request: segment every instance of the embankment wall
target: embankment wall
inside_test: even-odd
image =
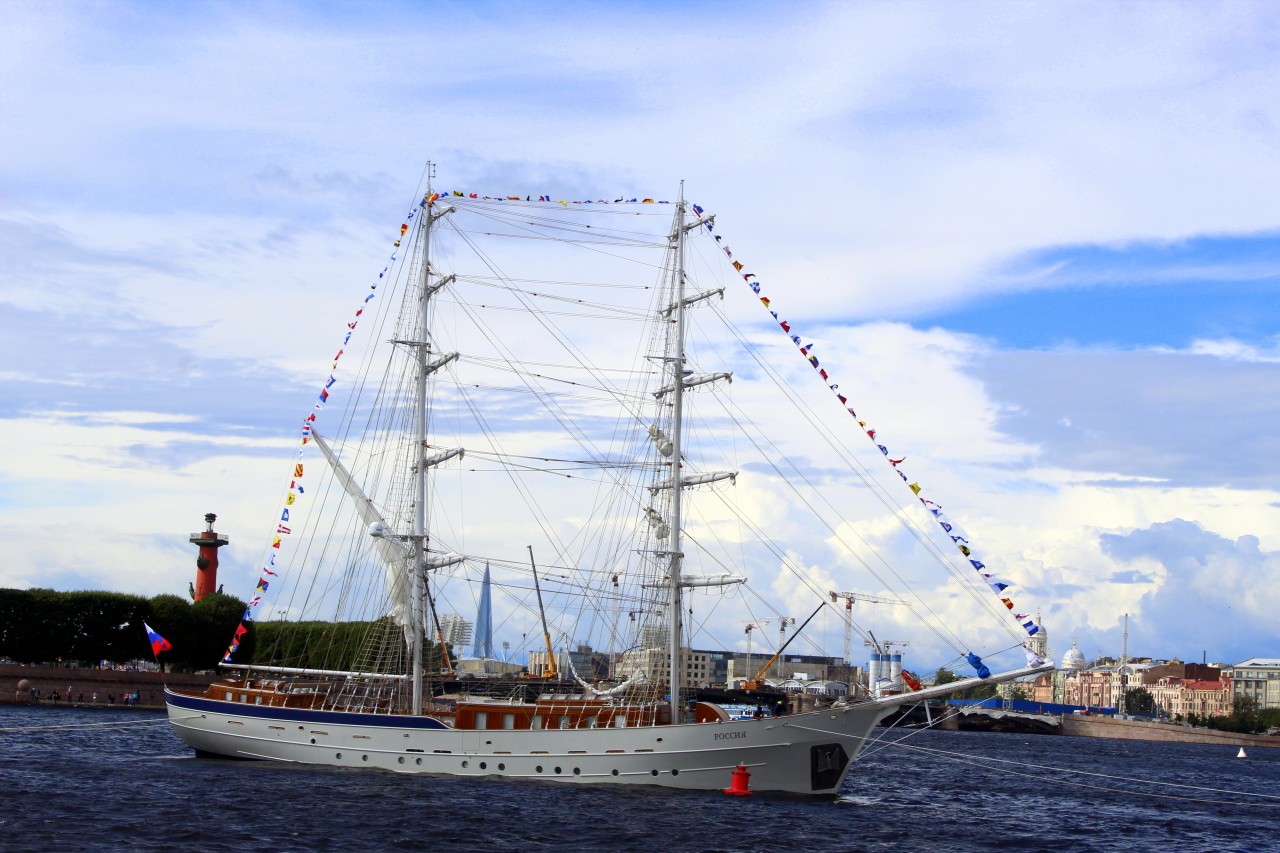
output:
[[[1234,747],[1259,747],[1280,748],[1280,737],[1263,735],[1241,734],[1152,722],[1124,720],[1070,714],[1063,716],[1062,733],[1067,736],[1213,744]]]
[[[79,694],[83,692],[85,705],[92,705],[92,695],[97,692],[99,706],[106,706],[109,694],[114,694],[117,705],[121,704],[123,694],[136,692],[140,695],[139,706],[164,707],[163,689],[166,683],[174,687],[200,690],[221,677],[216,675],[144,672],[83,668],[68,668],[14,665],[0,665],[0,703],[13,704],[31,704],[32,698],[28,690],[19,691],[19,683],[25,680],[41,691],[41,704],[49,703],[48,695],[56,689],[61,695],[60,705],[65,704],[66,690],[70,687],[76,700],[71,704],[78,704]]]

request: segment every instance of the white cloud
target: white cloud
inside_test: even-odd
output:
[[[150,565],[177,563],[153,588],[185,589],[184,537],[194,518],[216,507],[237,544],[261,539],[287,455],[280,425],[306,409],[347,316],[382,266],[425,156],[441,159],[441,182],[491,192],[662,193],[682,175],[789,318],[820,318],[804,328],[858,410],[910,472],[976,539],[988,562],[1028,587],[1019,600],[1044,607],[1054,633],[1109,630],[1124,606],[1140,612],[1171,576],[1153,563],[1128,564],[1105,551],[1102,538],[1183,519],[1232,539],[1255,534],[1272,551],[1272,352],[1232,341],[1198,341],[1188,353],[999,353],[976,337],[844,317],[899,318],[986,290],[1054,285],[1046,270],[1011,276],[1008,262],[1047,247],[1273,229],[1280,168],[1275,149],[1277,63],[1265,36],[1273,14],[1259,6],[975,5],[867,4],[699,13],[601,9],[571,29],[551,15],[395,6],[396,26],[298,6],[135,15],[139,7],[111,4],[52,16],[39,6],[9,10],[0,48],[0,121],[23,130],[0,139],[1,298],[14,319],[5,379],[22,390],[4,404],[3,518],[14,546],[0,582],[29,585],[50,577],[136,590],[148,586]],[[811,480],[804,486],[834,529],[860,532],[900,564],[939,613],[963,623],[973,605],[817,438],[796,428],[802,412],[766,403],[768,388],[748,367],[729,392]],[[815,584],[877,591],[826,526],[812,523],[768,467],[749,468],[730,495],[753,523],[786,542]],[[901,505],[919,512],[883,460],[772,329],[757,340],[798,395]],[[536,532],[497,500],[489,517],[450,516],[450,537],[477,554]],[[802,616],[803,594],[773,554],[743,554],[754,581]],[[547,439],[512,406],[501,416],[507,450],[530,451]],[[707,499],[696,531],[736,542],[753,536]],[[61,527],[70,514],[91,516],[78,529],[106,544],[95,556]],[[740,606],[708,618],[728,643],[741,636]],[[736,293],[724,309],[745,326],[761,316]],[[607,331],[581,328],[591,348],[609,344]],[[227,561],[243,572],[256,554],[247,546]],[[587,511],[564,505],[560,535]],[[974,629],[972,643],[999,643],[998,632]],[[905,616],[875,611],[888,627],[906,628]],[[732,349],[727,342],[706,348],[709,365]],[[533,624],[516,608],[511,625]]]

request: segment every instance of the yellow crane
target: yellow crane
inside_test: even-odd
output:
[[[752,680],[742,683],[742,689],[749,690],[758,689],[759,685],[768,669],[778,660],[787,647],[803,630],[814,617],[827,605],[824,601],[818,607],[785,642],[780,642],[780,647],[758,672]],[[794,618],[782,616],[759,620],[763,622],[782,620],[780,630],[784,632],[787,624],[794,624]]]

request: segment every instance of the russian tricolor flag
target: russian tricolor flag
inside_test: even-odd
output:
[[[158,655],[160,652],[170,650],[172,647],[170,643],[151,628],[144,621],[144,626],[153,652],[153,656]]]

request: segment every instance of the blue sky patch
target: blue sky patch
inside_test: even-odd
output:
[[[1120,246],[1078,246],[1049,249],[1027,255],[1007,265],[1000,274],[1036,287],[974,299],[957,308],[916,318],[915,325],[933,325],[995,339],[1003,348],[1038,349],[1070,346],[1132,348],[1159,346],[1182,348],[1196,340],[1230,338],[1250,343],[1266,342],[1280,331],[1280,233],[1240,236],[1205,237],[1172,243],[1137,243]]]

